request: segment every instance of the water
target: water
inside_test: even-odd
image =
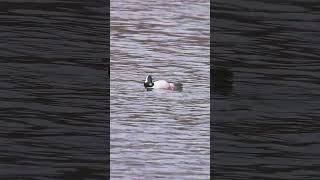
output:
[[[214,89],[212,129],[213,133],[212,155],[213,179],[263,179],[268,180],[277,179],[319,179],[320,175],[320,132],[319,110],[320,90],[319,80],[320,74],[319,48],[320,43],[319,34],[320,25],[318,21],[320,17],[318,3],[312,0],[278,1],[256,1],[243,0],[221,1],[214,1],[213,22],[214,35],[212,48],[213,64],[217,67],[224,67],[234,74],[226,90],[223,86],[219,89]]]
[[[45,1],[13,0],[13,1],[0,1],[0,27],[1,31],[0,36],[0,117],[1,121],[0,130],[0,175],[1,179],[106,179],[108,163],[108,135],[107,131],[108,125],[108,90],[106,64],[108,27],[106,13],[107,4],[103,2],[78,2],[72,1],[64,2],[56,0]]]
[[[210,116],[209,110],[210,106],[210,81],[209,42],[210,36],[209,7],[209,1],[200,1],[190,0],[181,2],[171,0],[163,1],[111,0],[111,7],[111,98],[111,162],[111,179],[209,179],[210,149],[210,130],[209,126]],[[157,91],[145,91],[143,83],[147,74],[151,74],[155,80],[164,79],[170,81],[183,83],[184,88],[183,92]]]

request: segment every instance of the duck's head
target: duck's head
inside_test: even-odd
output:
[[[149,74],[146,78],[145,83],[144,81],[144,86],[145,88],[149,88],[153,87],[154,83],[152,81],[152,76],[150,75]]]

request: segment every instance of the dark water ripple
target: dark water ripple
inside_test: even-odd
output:
[[[214,37],[212,51],[214,65],[218,67],[224,66],[233,72],[232,91],[228,94],[215,94],[213,101],[214,102],[212,126],[214,142],[212,148],[213,157],[212,162],[214,179],[319,179],[320,175],[320,138],[319,129],[320,73],[319,49],[320,41],[318,34],[320,29],[319,22],[320,16],[318,12],[320,7],[318,2],[309,0],[304,1],[300,0],[290,1],[285,0],[277,1],[267,1],[233,0],[228,2],[216,0],[213,4],[213,23]],[[215,92],[224,91],[220,89]]]
[[[108,89],[106,65],[108,28],[106,14],[107,3],[100,1],[92,1],[88,2],[51,0],[43,1],[13,0],[15,1],[0,1],[0,93],[0,118],[2,122],[0,126],[0,175],[1,179],[98,179],[107,177],[108,157],[107,143],[108,113]]]

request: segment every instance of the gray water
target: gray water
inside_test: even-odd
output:
[[[0,101],[0,179],[12,180],[21,179],[106,179],[108,174],[108,89],[106,65],[108,27],[106,13],[107,5],[104,1],[78,2],[72,1],[48,0],[35,1],[31,0],[11,0],[9,1],[0,1]]]
[[[210,112],[210,81],[209,42],[210,38],[209,1],[175,1],[171,0],[165,1],[111,0],[111,78],[110,85],[111,97],[111,121],[110,125],[111,141],[111,179],[209,179],[210,149]],[[163,79],[169,81],[183,83],[184,88],[183,92],[163,91],[145,91],[143,84],[145,77],[150,73],[155,80]]]
[[[275,180],[286,179],[295,180],[320,179],[320,93],[320,63],[319,59],[320,45],[319,2],[311,0],[290,0],[270,1],[233,0],[227,1],[219,0],[213,2],[213,30],[212,59],[215,67],[225,67],[229,72],[233,73],[233,77],[229,84],[218,89],[214,88],[212,130],[213,139],[212,150],[212,156],[213,178],[218,180],[223,179],[243,180],[254,179]]]

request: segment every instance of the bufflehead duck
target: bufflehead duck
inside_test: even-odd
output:
[[[182,90],[182,84],[180,83],[170,83],[164,80],[160,80],[153,82],[152,80],[152,76],[150,75],[149,74],[146,78],[145,83],[144,81],[144,86],[147,90],[158,89],[175,90]]]

